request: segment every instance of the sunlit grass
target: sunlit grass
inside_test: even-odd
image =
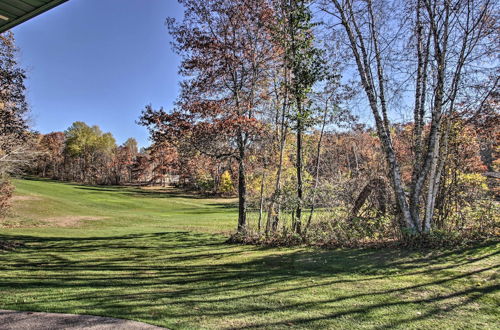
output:
[[[0,238],[24,242],[24,246],[0,255],[0,308],[9,309],[102,315],[132,319],[173,328],[282,328],[286,327],[347,329],[370,328],[468,328],[493,329],[498,327],[499,284],[498,279],[499,245],[490,243],[467,250],[444,250],[437,252],[410,252],[392,249],[382,250],[322,250],[306,248],[268,248],[224,244],[227,236],[219,234],[234,229],[236,214],[232,200],[206,199],[175,191],[164,193],[117,187],[89,187],[44,181],[22,180],[16,182],[19,194],[38,197],[16,201],[16,213],[7,220],[9,228],[1,228]],[[91,216],[103,218],[79,222],[77,226],[60,228],[56,223],[46,223],[46,219],[67,216]]]

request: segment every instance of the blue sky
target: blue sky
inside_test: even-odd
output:
[[[179,78],[177,74],[179,59],[171,50],[170,39],[164,24],[166,17],[182,18],[182,9],[176,0],[71,0],[13,29],[20,52],[21,65],[28,71],[27,87],[34,128],[40,132],[63,131],[75,121],[83,121],[91,125],[99,125],[103,131],[110,131],[120,144],[130,137],[136,138],[141,146],[149,145],[147,130],[135,124],[140,112],[146,104],[152,103],[154,107],[170,108],[177,97]]]

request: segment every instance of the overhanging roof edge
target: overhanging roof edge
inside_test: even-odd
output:
[[[19,18],[15,19],[0,27],[0,34],[30,19],[43,13],[44,12],[49,10],[63,3],[69,1],[67,0],[53,0],[46,4],[39,7],[38,7],[32,11],[27,13]]]

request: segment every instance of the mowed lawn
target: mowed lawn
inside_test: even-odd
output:
[[[0,225],[0,240],[15,240],[25,244],[12,251],[0,253],[0,309],[7,309],[101,315],[137,320],[174,329],[225,328],[299,328],[362,329],[366,328],[435,329],[455,328],[498,329],[500,325],[499,243],[488,243],[469,249],[411,252],[395,249],[326,250],[307,248],[270,248],[224,244],[228,234],[235,227],[236,215],[234,200],[206,199],[176,191],[161,192],[136,188],[93,187],[38,180],[16,180],[17,194],[14,213]]]

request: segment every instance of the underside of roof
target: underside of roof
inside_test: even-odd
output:
[[[42,13],[69,0],[0,0],[0,34]]]

